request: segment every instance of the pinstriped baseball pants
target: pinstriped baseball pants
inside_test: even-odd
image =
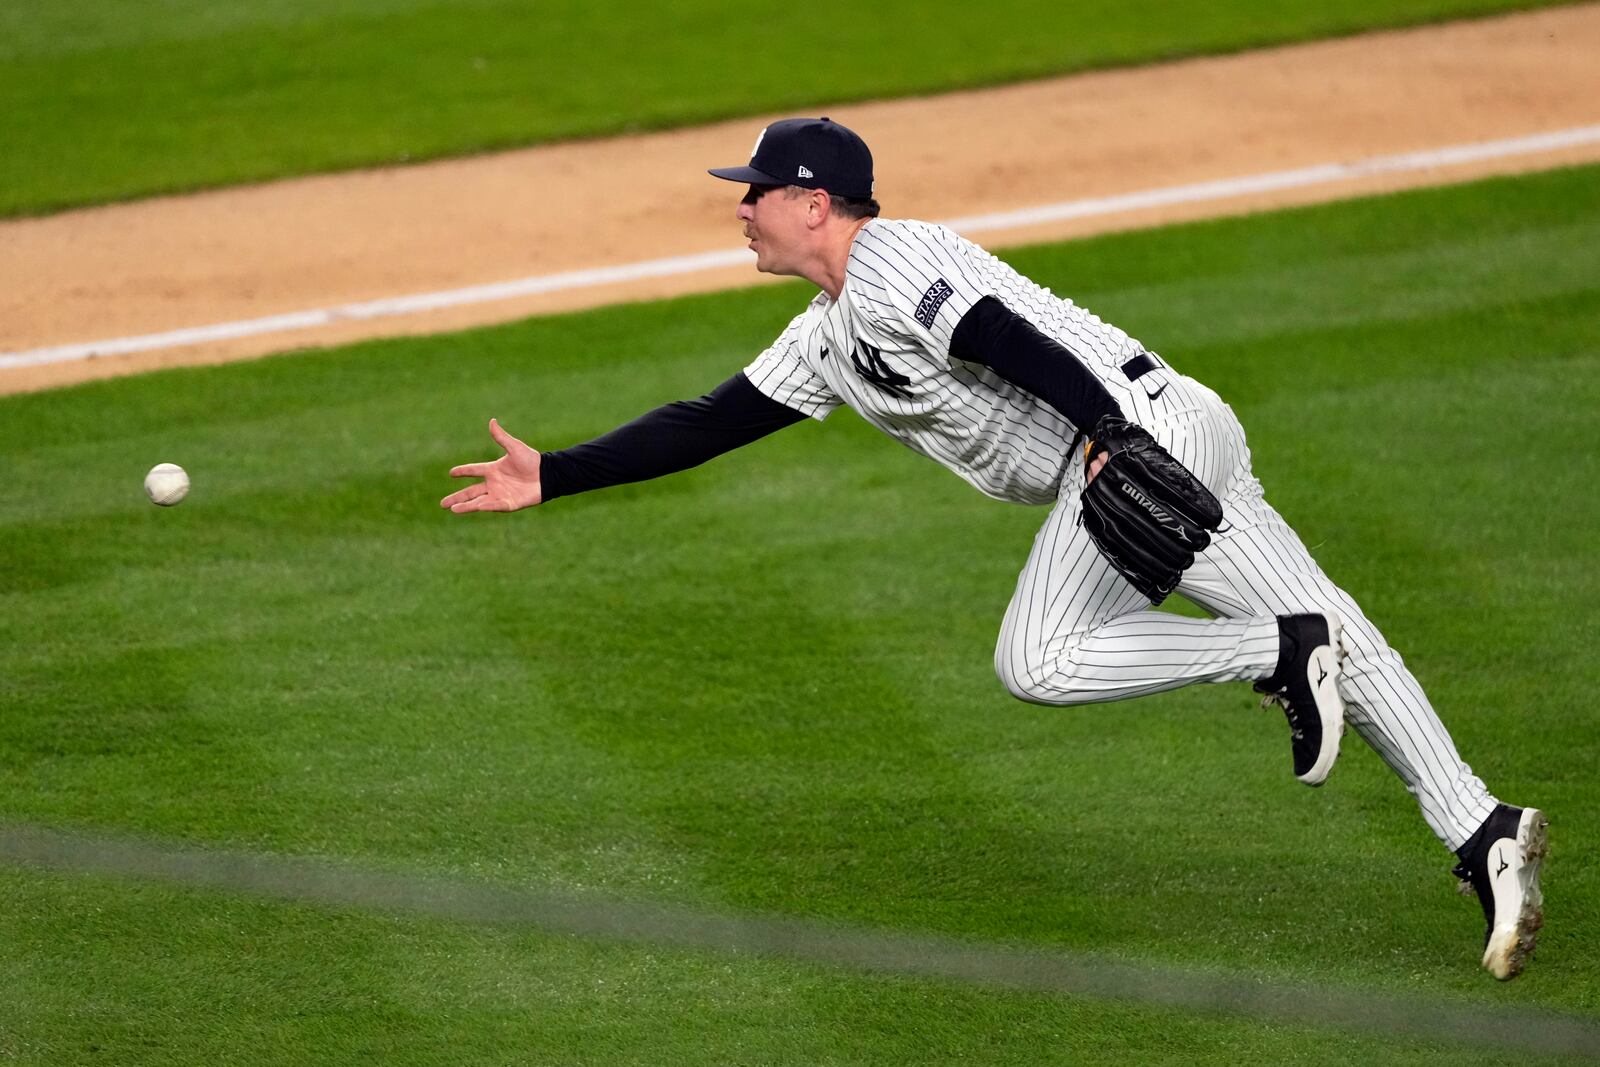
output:
[[[1178,591],[1216,617],[1196,620],[1156,610],[1104,560],[1079,522],[1082,465],[1071,463],[1053,510],[1039,531],[1003,621],[996,652],[996,673],[1015,696],[1039,704],[1070,705],[1126,699],[1202,682],[1255,681],[1274,671],[1278,653],[1277,615],[1330,609],[1342,617],[1348,657],[1340,684],[1349,723],[1413,793],[1430,828],[1452,850],[1462,845],[1490,814],[1496,801],[1462,758],[1415,678],[1350,596],[1328,579],[1293,530],[1264,499],[1238,420],[1214,392],[1193,380],[1164,369],[1145,384],[1163,385],[1155,399],[1134,388],[1128,417],[1146,428],[1217,495],[1224,505],[1224,528],[1186,574]]]

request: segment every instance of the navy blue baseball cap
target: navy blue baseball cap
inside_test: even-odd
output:
[[[732,181],[760,185],[791,185],[824,190],[839,196],[856,199],[869,199],[873,192],[872,156],[865,142],[851,130],[826,117],[785,119],[768,125],[757,139],[749,165],[709,169],[711,175]]]

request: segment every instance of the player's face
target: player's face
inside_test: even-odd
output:
[[[795,274],[800,252],[804,249],[809,229],[806,224],[809,201],[807,197],[789,195],[784,186],[752,185],[739,205],[736,216],[742,224],[751,249],[757,253],[757,270],[778,274]]]

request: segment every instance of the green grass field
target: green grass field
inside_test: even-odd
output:
[[[1140,0],[1119,4],[999,0],[981,5],[885,0],[863,15],[828,16],[807,8],[691,0],[665,5],[598,5],[566,0],[276,0],[272,5],[231,0],[54,0],[0,5],[0,216],[41,213],[76,205],[305,173],[428,158],[552,140],[664,127],[769,110],[808,109],[852,100],[913,94],[1528,7],[1530,0],[1357,0],[1334,6],[1302,0],[1269,4],[1245,0]]]
[[[1481,921],[1398,782],[1354,736],[1325,790],[1293,782],[1281,716],[1258,710],[1247,686],[1199,687],[1129,704],[1055,711],[1011,701],[990,673],[993,633],[1042,511],[993,503],[841,412],[664,481],[573,498],[521,515],[454,517],[437,509],[451,464],[490,455],[488,415],[545,448],[581,440],[658,402],[699,393],[741,366],[779,331],[807,294],[802,286],[764,288],[0,399],[0,819],[291,856],[335,857],[382,869],[869,925],[1482,1005],[1533,1005],[1600,1017],[1596,684],[1595,412],[1600,396],[1600,171],[1592,168],[1013,252],[1008,259],[1119,324],[1229,398],[1245,422],[1268,495],[1409,658],[1472,763],[1503,797],[1549,810],[1555,843],[1541,953],[1522,980],[1500,987],[1476,968]],[[596,943],[511,928],[410,918],[0,867],[0,1060],[23,1063],[973,1063],[1504,1062],[1482,1050],[734,956]],[[185,464],[196,486],[181,508],[149,507],[139,479],[158,460]]]

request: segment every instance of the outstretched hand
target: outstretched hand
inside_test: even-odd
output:
[[[454,478],[472,477],[484,479],[441,499],[441,506],[457,513],[484,511],[508,512],[539,504],[542,500],[540,474],[541,454],[503,429],[494,418],[490,420],[489,429],[491,435],[506,453],[498,460],[455,466],[449,473]]]

